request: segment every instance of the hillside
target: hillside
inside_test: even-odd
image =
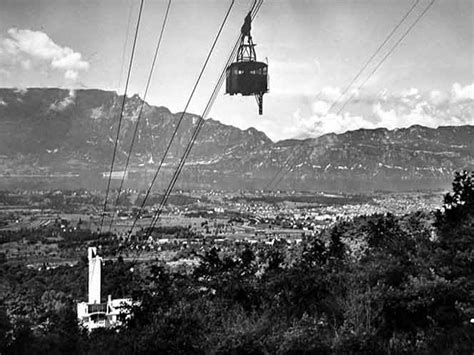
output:
[[[272,142],[265,134],[252,128],[243,130],[208,119],[192,151],[178,185],[183,188],[263,189],[279,171],[286,171],[285,165],[291,167],[292,171],[283,175],[277,188],[286,189],[360,191],[380,189],[401,190],[448,187],[455,169],[474,169],[474,126],[451,126],[434,129],[420,126],[394,130],[380,129],[370,130],[362,129],[341,134],[329,134],[313,139]],[[77,90],[73,92],[62,89],[31,88],[27,90],[0,89],[0,165],[1,169],[0,188],[28,187],[105,188],[102,172],[107,171],[110,163],[122,98],[114,92],[98,90]],[[149,182],[172,133],[180,114],[170,112],[167,108],[151,106],[145,103],[127,181],[128,187],[143,188]],[[123,167],[142,100],[137,96],[127,98],[119,143],[116,171]],[[189,138],[191,130],[197,119],[196,115],[186,114],[159,180],[159,187],[164,187]]]

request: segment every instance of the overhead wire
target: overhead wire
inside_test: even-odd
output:
[[[301,149],[292,151],[291,153],[284,162],[283,165],[282,169],[281,169],[274,175],[272,179],[264,188],[264,190],[268,190],[267,191],[272,189],[273,184],[275,188],[279,184],[285,175],[285,174],[280,175],[289,162],[295,157],[303,152],[303,146],[306,142],[305,140],[304,142],[299,144],[298,147],[302,148]],[[290,169],[291,170],[292,166]]]
[[[121,67],[120,71],[120,75],[118,84],[118,88],[120,88],[122,84],[123,74],[124,65],[125,61],[126,50],[128,42],[129,37],[129,33],[131,21],[133,11],[133,1],[131,1],[130,4],[128,17],[127,24],[126,34],[124,43],[122,51]]]
[[[165,195],[163,195],[160,206],[153,217],[150,226],[146,229],[145,240],[149,237],[160,216],[164,206],[168,199],[181,172],[185,162],[204,123],[204,118],[209,112],[218,94],[223,82],[228,65],[235,59],[240,41],[240,34],[224,67],[205,108],[196,125],[190,141],[187,146],[183,155],[170,183],[167,188]],[[256,16],[264,0],[255,0],[250,11],[252,13],[252,19]],[[140,250],[132,261],[132,265],[135,265],[138,261],[141,250]],[[133,226],[129,233],[128,237],[132,236]]]
[[[431,7],[436,0],[431,0],[429,4],[425,8],[415,19],[405,32],[402,35],[392,46],[382,59],[376,64],[375,68],[371,71],[367,77],[356,89],[343,104],[337,112],[336,115],[339,115],[341,112],[355,95],[355,92],[358,92],[368,81],[375,73],[386,60],[406,37]],[[301,154],[295,159],[292,164],[280,178],[276,184],[275,183],[273,187],[274,189],[293,168],[297,161],[301,158],[304,153],[304,149]],[[404,15],[402,19],[395,27],[397,30],[400,26],[413,10],[415,8],[419,1],[416,1],[412,6],[408,12]],[[286,167],[286,163],[277,173],[276,175],[280,174]],[[392,30],[388,36],[393,36],[394,31]],[[375,52],[380,52],[380,45]],[[389,40],[385,40],[381,42],[386,44]],[[333,103],[328,111],[329,112],[334,105]],[[364,65],[365,69],[369,65]],[[360,77],[359,72],[356,77]],[[338,98],[339,100],[345,93]],[[374,54],[371,58],[375,58]],[[355,82],[357,79],[352,81]]]
[[[131,72],[133,65],[135,51],[139,30],[142,12],[143,8],[144,0],[141,0],[134,38],[133,42],[131,55],[129,63],[126,82],[122,101],[117,130],[110,169],[108,179],[105,198],[103,207],[103,211],[101,219],[99,236],[102,232],[105,214],[107,210],[108,195],[109,195],[112,176],[114,166],[116,157],[116,153],[118,145],[120,133],[121,126],[123,118],[123,113],[125,105]]]
[[[208,114],[224,81],[227,67],[232,63],[235,58],[238,48],[240,35],[235,46],[223,69],[203,112],[199,117],[192,136],[182,156],[179,164],[175,171],[171,180],[156,212],[147,231],[146,238],[148,238],[156,224],[179,177],[186,161],[197,138],[205,122],[205,118]],[[259,0],[255,8],[255,12],[251,15],[252,19],[256,16],[264,0]]]
[[[184,110],[182,111],[175,128],[167,145],[160,161],[142,202],[139,210],[133,221],[132,226],[128,235],[129,236],[131,235],[151,193],[153,187],[160,172],[165,160],[168,153],[180,127],[186,113],[197,88],[200,82],[204,72],[207,66],[211,56],[214,50],[218,40],[227,21],[230,13],[235,3],[235,0],[232,0],[221,24],[206,57],[205,61],[192,89],[185,106]]]
[[[332,110],[342,97],[346,96],[345,95],[362,74],[372,61],[382,49],[385,45],[393,36],[398,29],[408,17],[418,4],[420,0],[416,0],[413,4],[396,25],[385,38],[353,78],[327,110],[328,114]],[[294,166],[291,166],[286,173],[281,174],[285,169],[289,161],[291,161],[296,154],[296,150],[288,156],[281,169],[277,171],[277,172],[272,179],[266,186],[264,189],[268,190],[272,188],[271,186],[274,185],[273,187],[274,189],[291,170]]]
[[[342,97],[343,98],[352,86],[359,78],[372,61],[380,52],[387,43],[393,36],[403,23],[413,11],[420,1],[421,0],[416,0],[413,4],[396,25],[380,44],[377,48],[365,63],[354,77],[344,89],[338,97],[331,105],[327,111],[329,113],[339,101]]]
[[[280,175],[289,162],[296,156],[297,152],[296,150],[293,150],[290,155],[286,158],[283,164],[281,169],[276,173],[270,181],[264,188],[264,190],[271,190],[272,186],[272,185],[277,186],[284,176],[285,175]],[[321,95],[322,91],[320,91],[316,94],[316,98],[317,98]],[[298,145],[301,146],[302,144]]]
[[[431,0],[427,6],[418,16],[415,20],[408,28],[399,39],[379,62],[376,66],[370,73],[368,77],[357,87],[356,91],[360,90],[371,78],[377,71],[386,60],[392,53],[400,44],[406,37],[416,25],[424,16],[435,2],[437,0]],[[339,115],[345,107],[352,99],[356,95],[353,92],[348,99],[344,103],[337,112]]]
[[[162,40],[169,13],[170,7],[172,0],[168,0],[168,3],[166,9],[157,43],[155,50],[153,59],[147,81],[146,86],[143,97],[138,114],[133,133],[130,145],[127,156],[126,163],[124,168],[115,203],[116,207],[118,205],[126,174],[127,173],[129,164],[136,138],[138,130],[139,125],[141,120],[143,109],[145,103],[153,74],[158,55]],[[113,223],[114,219],[114,215],[113,213],[109,226],[109,231],[110,233]]]

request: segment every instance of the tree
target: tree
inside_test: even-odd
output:
[[[12,340],[12,335],[13,329],[7,314],[4,306],[3,303],[0,303],[0,354],[5,354]]]
[[[456,280],[465,282],[470,292],[474,292],[474,263],[472,262],[474,255],[474,173],[469,173],[465,171],[461,173],[456,172],[453,184],[453,193],[446,194],[444,198],[444,211],[437,211],[435,225],[438,230],[438,247],[437,254],[439,271],[443,276],[452,281]]]
[[[444,211],[437,211],[435,224],[438,233],[437,248],[434,256],[436,271],[439,275],[447,280],[452,288],[455,296],[451,303],[443,308],[438,320],[446,329],[446,336],[456,337],[460,339],[465,339],[465,343],[458,340],[457,344],[463,344],[472,353],[474,344],[473,326],[469,323],[474,317],[474,197],[474,172],[455,172],[453,184],[453,192],[445,195],[444,200]]]
[[[346,246],[342,241],[342,236],[344,232],[344,228],[338,224],[331,229],[330,234],[330,241],[328,250],[329,258],[333,261],[342,261],[344,258],[346,250]]]

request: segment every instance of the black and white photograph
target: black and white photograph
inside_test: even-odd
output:
[[[139,354],[292,355],[301,354],[474,355],[474,0],[0,0],[0,354]]]

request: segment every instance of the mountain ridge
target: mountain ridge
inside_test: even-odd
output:
[[[366,129],[362,128],[338,134],[330,133],[313,138],[272,141],[266,134],[252,127],[245,130],[208,118],[185,165],[179,185],[186,188],[257,189],[266,188],[279,171],[282,176],[281,182],[273,188],[289,189],[359,191],[369,189],[386,189],[403,190],[421,188],[443,188],[449,185],[454,170],[474,168],[474,126],[444,126],[430,128],[418,125],[390,130],[386,128]],[[109,170],[123,95],[110,91],[91,89],[30,88],[23,90],[2,88],[0,92],[0,165],[3,171],[0,186],[16,186],[12,175],[77,174],[81,177],[80,181],[67,181],[65,185],[101,188],[104,184],[102,173]],[[130,161],[130,172],[126,183],[128,187],[144,188],[157,165],[181,114],[172,112],[164,106],[152,106],[145,101],[136,142]],[[137,94],[126,99],[116,161],[115,170],[122,170],[142,101]],[[188,141],[199,116],[186,113],[169,155],[165,160],[158,187],[165,186]],[[34,182],[39,186],[52,184],[46,181]]]

